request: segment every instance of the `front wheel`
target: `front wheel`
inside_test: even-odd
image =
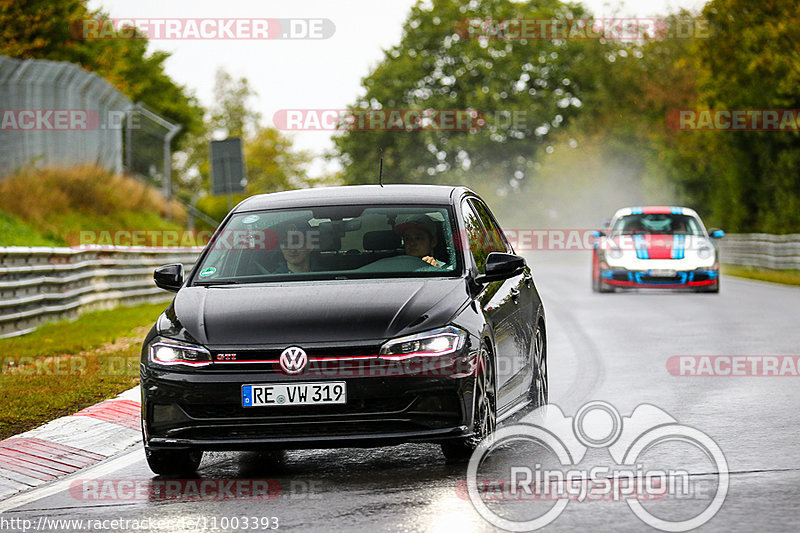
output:
[[[483,439],[495,431],[496,425],[496,385],[493,365],[487,347],[483,344],[479,356],[474,393],[473,422],[473,433],[468,437],[442,443],[442,450],[448,462],[462,462],[468,460],[472,453]]]
[[[203,454],[202,450],[187,449],[165,450],[145,448],[147,462],[151,470],[155,473],[161,475],[177,476],[193,474],[197,469],[202,459]]]

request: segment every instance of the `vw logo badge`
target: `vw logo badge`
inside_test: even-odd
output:
[[[307,354],[302,348],[295,346],[286,348],[281,354],[279,361],[281,367],[286,374],[296,374],[300,373],[305,369],[307,362]]]

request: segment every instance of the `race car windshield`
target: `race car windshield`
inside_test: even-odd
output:
[[[352,279],[418,277],[453,277],[462,271],[461,260],[454,244],[453,218],[448,207],[366,206],[329,206],[325,207],[237,213],[213,236],[209,249],[192,280],[194,285],[215,285],[324,279]]]
[[[697,220],[691,216],[679,214],[635,214],[621,217],[617,219],[610,233],[616,235],[635,234],[679,234],[700,236],[704,233]]]

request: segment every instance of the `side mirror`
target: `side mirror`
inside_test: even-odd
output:
[[[517,255],[499,252],[491,252],[488,256],[486,262],[486,273],[476,276],[475,281],[479,283],[485,283],[508,279],[519,274],[524,270],[526,263],[524,258]]]
[[[711,238],[718,239],[722,238],[725,234],[723,230],[715,228],[711,228],[709,231],[709,235]]]
[[[160,288],[168,291],[177,292],[182,287],[184,280],[184,268],[182,264],[177,263],[162,266],[155,269],[153,277],[156,285]]]

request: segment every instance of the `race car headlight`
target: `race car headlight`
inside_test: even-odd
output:
[[[149,360],[154,364],[164,366],[173,366],[200,367],[210,365],[212,360],[210,352],[204,347],[179,341],[161,338],[149,345]]]
[[[623,254],[621,249],[620,248],[613,246],[615,247],[609,247],[606,253],[607,257],[613,259],[617,259],[621,258]]]
[[[706,246],[703,246],[698,249],[698,257],[701,259],[707,259],[711,257],[713,253],[713,251],[710,247]]]
[[[386,359],[392,359],[397,360],[415,357],[436,357],[458,352],[464,345],[467,338],[467,332],[453,326],[444,327],[388,341],[380,348],[379,357]]]

